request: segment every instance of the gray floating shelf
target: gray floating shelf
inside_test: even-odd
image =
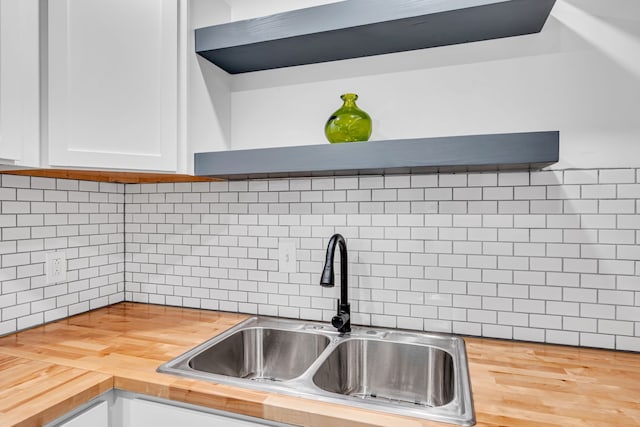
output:
[[[559,131],[460,136],[379,141],[301,146],[195,153],[195,175],[235,179],[274,177],[319,176],[367,174],[424,173],[443,171],[466,171],[508,169],[536,169],[555,163],[559,158]]]
[[[197,53],[232,74],[354,58],[507,37],[540,32],[556,0],[348,0],[340,2],[282,13],[269,16],[195,29],[195,48]]]

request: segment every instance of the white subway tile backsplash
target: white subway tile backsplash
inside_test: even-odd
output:
[[[482,324],[482,331],[483,335],[497,338],[506,339],[513,339],[513,328],[509,326],[486,324]]]
[[[598,200],[564,200],[563,207],[563,212],[566,213],[589,214],[593,214],[598,213]]]
[[[360,176],[359,179],[359,188],[361,189],[380,188],[384,188],[384,177],[378,176]]]
[[[552,200],[557,200],[559,199],[564,200],[579,199],[581,195],[581,187],[578,185],[548,185],[546,193],[547,199]]]
[[[565,170],[564,173],[564,184],[598,184],[598,170]]]
[[[450,174],[444,173],[438,175],[439,183],[439,187],[467,187],[467,174],[462,173],[454,174]]]
[[[598,269],[598,265],[597,260],[589,259],[578,259],[568,258],[564,260],[563,271],[567,272],[590,273],[596,273]]]
[[[389,175],[384,177],[384,188],[409,188],[411,185],[411,177],[407,175]]]
[[[564,206],[562,201],[558,200],[532,200],[530,203],[530,213],[535,214],[560,214],[564,212]]]
[[[498,185],[498,174],[493,172],[487,173],[469,173],[467,181],[469,187],[478,187],[476,186],[485,187],[494,187]]]
[[[580,345],[588,347],[596,347],[608,349],[615,349],[615,336],[613,335],[596,334],[590,333],[580,333]]]
[[[571,331],[586,332],[597,332],[597,327],[598,321],[595,319],[576,317],[565,316],[563,319],[563,329]]]
[[[547,330],[546,335],[546,342],[557,344],[566,345],[571,345],[575,346],[579,345],[580,339],[580,334],[577,332],[573,332],[554,330]]]
[[[470,335],[475,335],[477,336],[482,335],[482,324],[475,323],[461,322],[453,322],[452,332],[457,334]]]
[[[623,335],[634,336],[634,323],[632,322],[606,320],[598,320],[597,332],[604,334],[619,335]]]
[[[424,200],[424,190],[420,188],[412,188],[408,189],[399,189],[397,193],[399,197],[397,197],[399,201],[420,201]]]
[[[604,200],[600,199],[599,202],[599,213],[622,214],[636,214],[635,207],[635,200]]]
[[[581,186],[581,199],[614,199],[616,196],[616,185],[608,185],[600,184],[598,185],[585,185]]]
[[[635,169],[604,169],[599,172],[599,182],[602,183],[616,183],[614,184],[632,183],[636,182],[635,177],[636,173]]]
[[[255,180],[223,182],[126,185],[24,177],[2,176],[0,191],[0,317],[0,334],[56,319],[116,301],[127,300],[328,321],[333,313],[338,289],[322,289],[318,283],[327,241],[331,233],[340,232],[348,239],[351,292],[355,323],[631,350],[640,349],[640,278],[640,219],[636,169],[619,169],[343,177]],[[44,280],[44,250],[66,250],[69,261],[69,282],[48,286]],[[278,244],[280,237],[296,241],[299,273],[278,272]]]
[[[617,258],[619,259],[636,260],[640,260],[640,245],[617,245]]]
[[[640,184],[622,184],[618,186],[617,197],[623,199],[640,199]]]
[[[520,340],[536,342],[545,342],[545,330],[543,329],[528,328],[514,327],[513,330],[513,339]]]
[[[514,197],[517,201],[518,199],[535,200],[546,199],[546,187],[542,186],[526,186],[522,187],[514,187]]]
[[[547,329],[547,333],[551,332],[550,330],[556,329],[557,330],[562,329],[562,317],[558,315],[538,314],[530,314],[530,326],[536,328],[542,328]]]
[[[431,174],[429,175],[412,175],[410,178],[410,186],[413,188],[436,187],[438,186],[438,174]]]
[[[483,242],[483,253],[487,255],[501,255],[506,256],[513,255],[513,243],[495,242]]]
[[[563,170],[557,170],[555,171],[532,171],[530,174],[530,184],[533,186],[541,185],[552,186],[564,183],[563,182]]]
[[[635,272],[635,265],[633,261],[604,260],[602,259],[598,261],[598,272],[602,274],[610,274],[629,275],[633,275]]]
[[[2,174],[2,187],[27,188],[31,188],[31,178],[28,176],[15,175],[7,174]]]
[[[627,321],[637,321],[640,317],[640,307],[634,306],[618,306],[617,309],[616,320]]]
[[[530,230],[526,229],[519,229],[521,228],[515,229],[506,228],[498,230],[498,240],[504,242],[528,242],[530,239]]]
[[[498,186],[528,186],[530,181],[530,172],[500,172],[498,175]]]
[[[606,275],[600,274],[596,275],[592,274],[582,274],[580,278],[580,286],[584,288],[603,289],[611,289],[615,288],[616,284],[616,276],[612,275]],[[625,278],[625,276],[620,276],[619,279]]]
[[[16,322],[3,322],[5,333],[51,321],[95,307],[124,299],[124,259],[118,255],[124,253],[124,185],[103,185],[101,193],[88,193],[100,189],[97,183],[82,184],[78,181],[3,175],[1,193],[5,196],[13,194],[18,201],[9,203],[5,201],[0,208],[0,225],[2,231],[0,279],[2,283],[0,299],[3,303],[11,302],[10,306],[3,307],[3,316],[15,316]],[[67,282],[50,285],[46,283],[44,272],[44,250],[65,250],[68,262]],[[78,291],[88,288],[89,282],[78,279],[80,275],[84,278],[101,279],[90,283],[95,287],[95,295],[82,294],[86,298],[96,298],[88,304],[80,304]],[[92,259],[97,268],[87,268]]]
[[[453,193],[452,188],[425,188],[425,200],[453,200]]]
[[[597,243],[599,239],[598,237],[599,233],[598,230],[572,229],[567,229],[569,230],[564,230],[563,239],[565,243],[585,243],[583,244]],[[607,238],[606,240],[602,243],[606,243]]]
[[[527,327],[529,324],[529,318],[528,314],[522,313],[517,313],[509,311],[499,311],[498,314],[498,324],[502,325],[511,326],[520,326]]]
[[[513,187],[483,187],[482,190],[482,200],[514,200],[514,192]]]
[[[497,214],[498,210],[498,206],[497,201],[469,201],[467,205],[467,210],[469,214]]]
[[[498,214],[526,214],[530,213],[530,205],[528,201],[499,200],[498,203]]]
[[[619,228],[624,229],[640,229],[640,215],[617,215],[617,223]]]

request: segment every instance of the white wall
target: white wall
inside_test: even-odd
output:
[[[202,27],[277,13],[298,8],[308,7],[333,2],[330,0],[189,0],[187,4],[188,21],[186,27],[187,47],[187,133],[188,147],[185,164],[189,174],[193,172],[193,152],[216,151],[233,149],[231,132],[232,120],[231,116],[232,76],[194,53],[195,45],[194,30]]]
[[[339,2],[345,0],[224,0],[230,6],[231,12],[230,20],[235,21],[254,18],[292,10]]]
[[[188,4],[187,45],[187,138],[189,147],[186,161],[188,173],[193,173],[193,153],[201,151],[218,151],[228,149],[230,138],[230,77],[225,72],[194,53],[195,47],[194,29],[226,22],[230,19],[230,11],[228,5],[222,1],[198,0],[191,0]]]
[[[638,166],[640,156],[640,3],[629,0],[615,0],[604,3],[594,0],[558,0],[550,18],[540,34],[344,61],[231,76],[231,133],[224,142],[209,135],[210,140],[200,151],[327,143],[322,132],[325,120],[340,104],[339,95],[347,91],[359,93],[361,106],[375,118],[372,139],[385,139],[544,130],[561,130],[561,160],[555,168],[577,168]],[[245,1],[230,1],[232,18],[250,17]]]

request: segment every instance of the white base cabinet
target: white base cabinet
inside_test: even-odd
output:
[[[67,420],[57,425],[57,427],[109,427],[109,409],[107,401],[101,401]]]
[[[123,423],[120,427],[138,427],[143,426],[166,427],[184,426],[195,427],[210,427],[214,426],[227,427],[246,427],[265,426],[267,424],[231,418],[224,416],[151,401],[133,398],[135,399],[123,399]]]
[[[207,408],[118,390],[113,390],[104,394],[50,423],[43,427],[183,427],[262,427],[266,426],[279,427],[287,427],[288,425]]]

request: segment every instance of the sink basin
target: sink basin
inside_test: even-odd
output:
[[[468,426],[475,424],[464,342],[461,338],[455,336],[402,331],[377,328],[353,327],[351,332],[340,334],[328,324],[263,317],[253,317],[157,368],[162,372],[241,387],[291,395],[379,411]]]
[[[258,381],[283,381],[297,377],[307,370],[329,344],[329,338],[324,335],[268,328],[250,328],[238,331],[215,345],[210,347],[198,354],[189,361],[190,368],[199,371]]]
[[[374,400],[382,400],[405,405],[417,405],[437,407],[450,403],[455,397],[455,379],[453,358],[444,350],[430,346],[361,339],[349,339],[339,344],[323,362],[313,376],[313,383],[323,390],[333,393]]]

